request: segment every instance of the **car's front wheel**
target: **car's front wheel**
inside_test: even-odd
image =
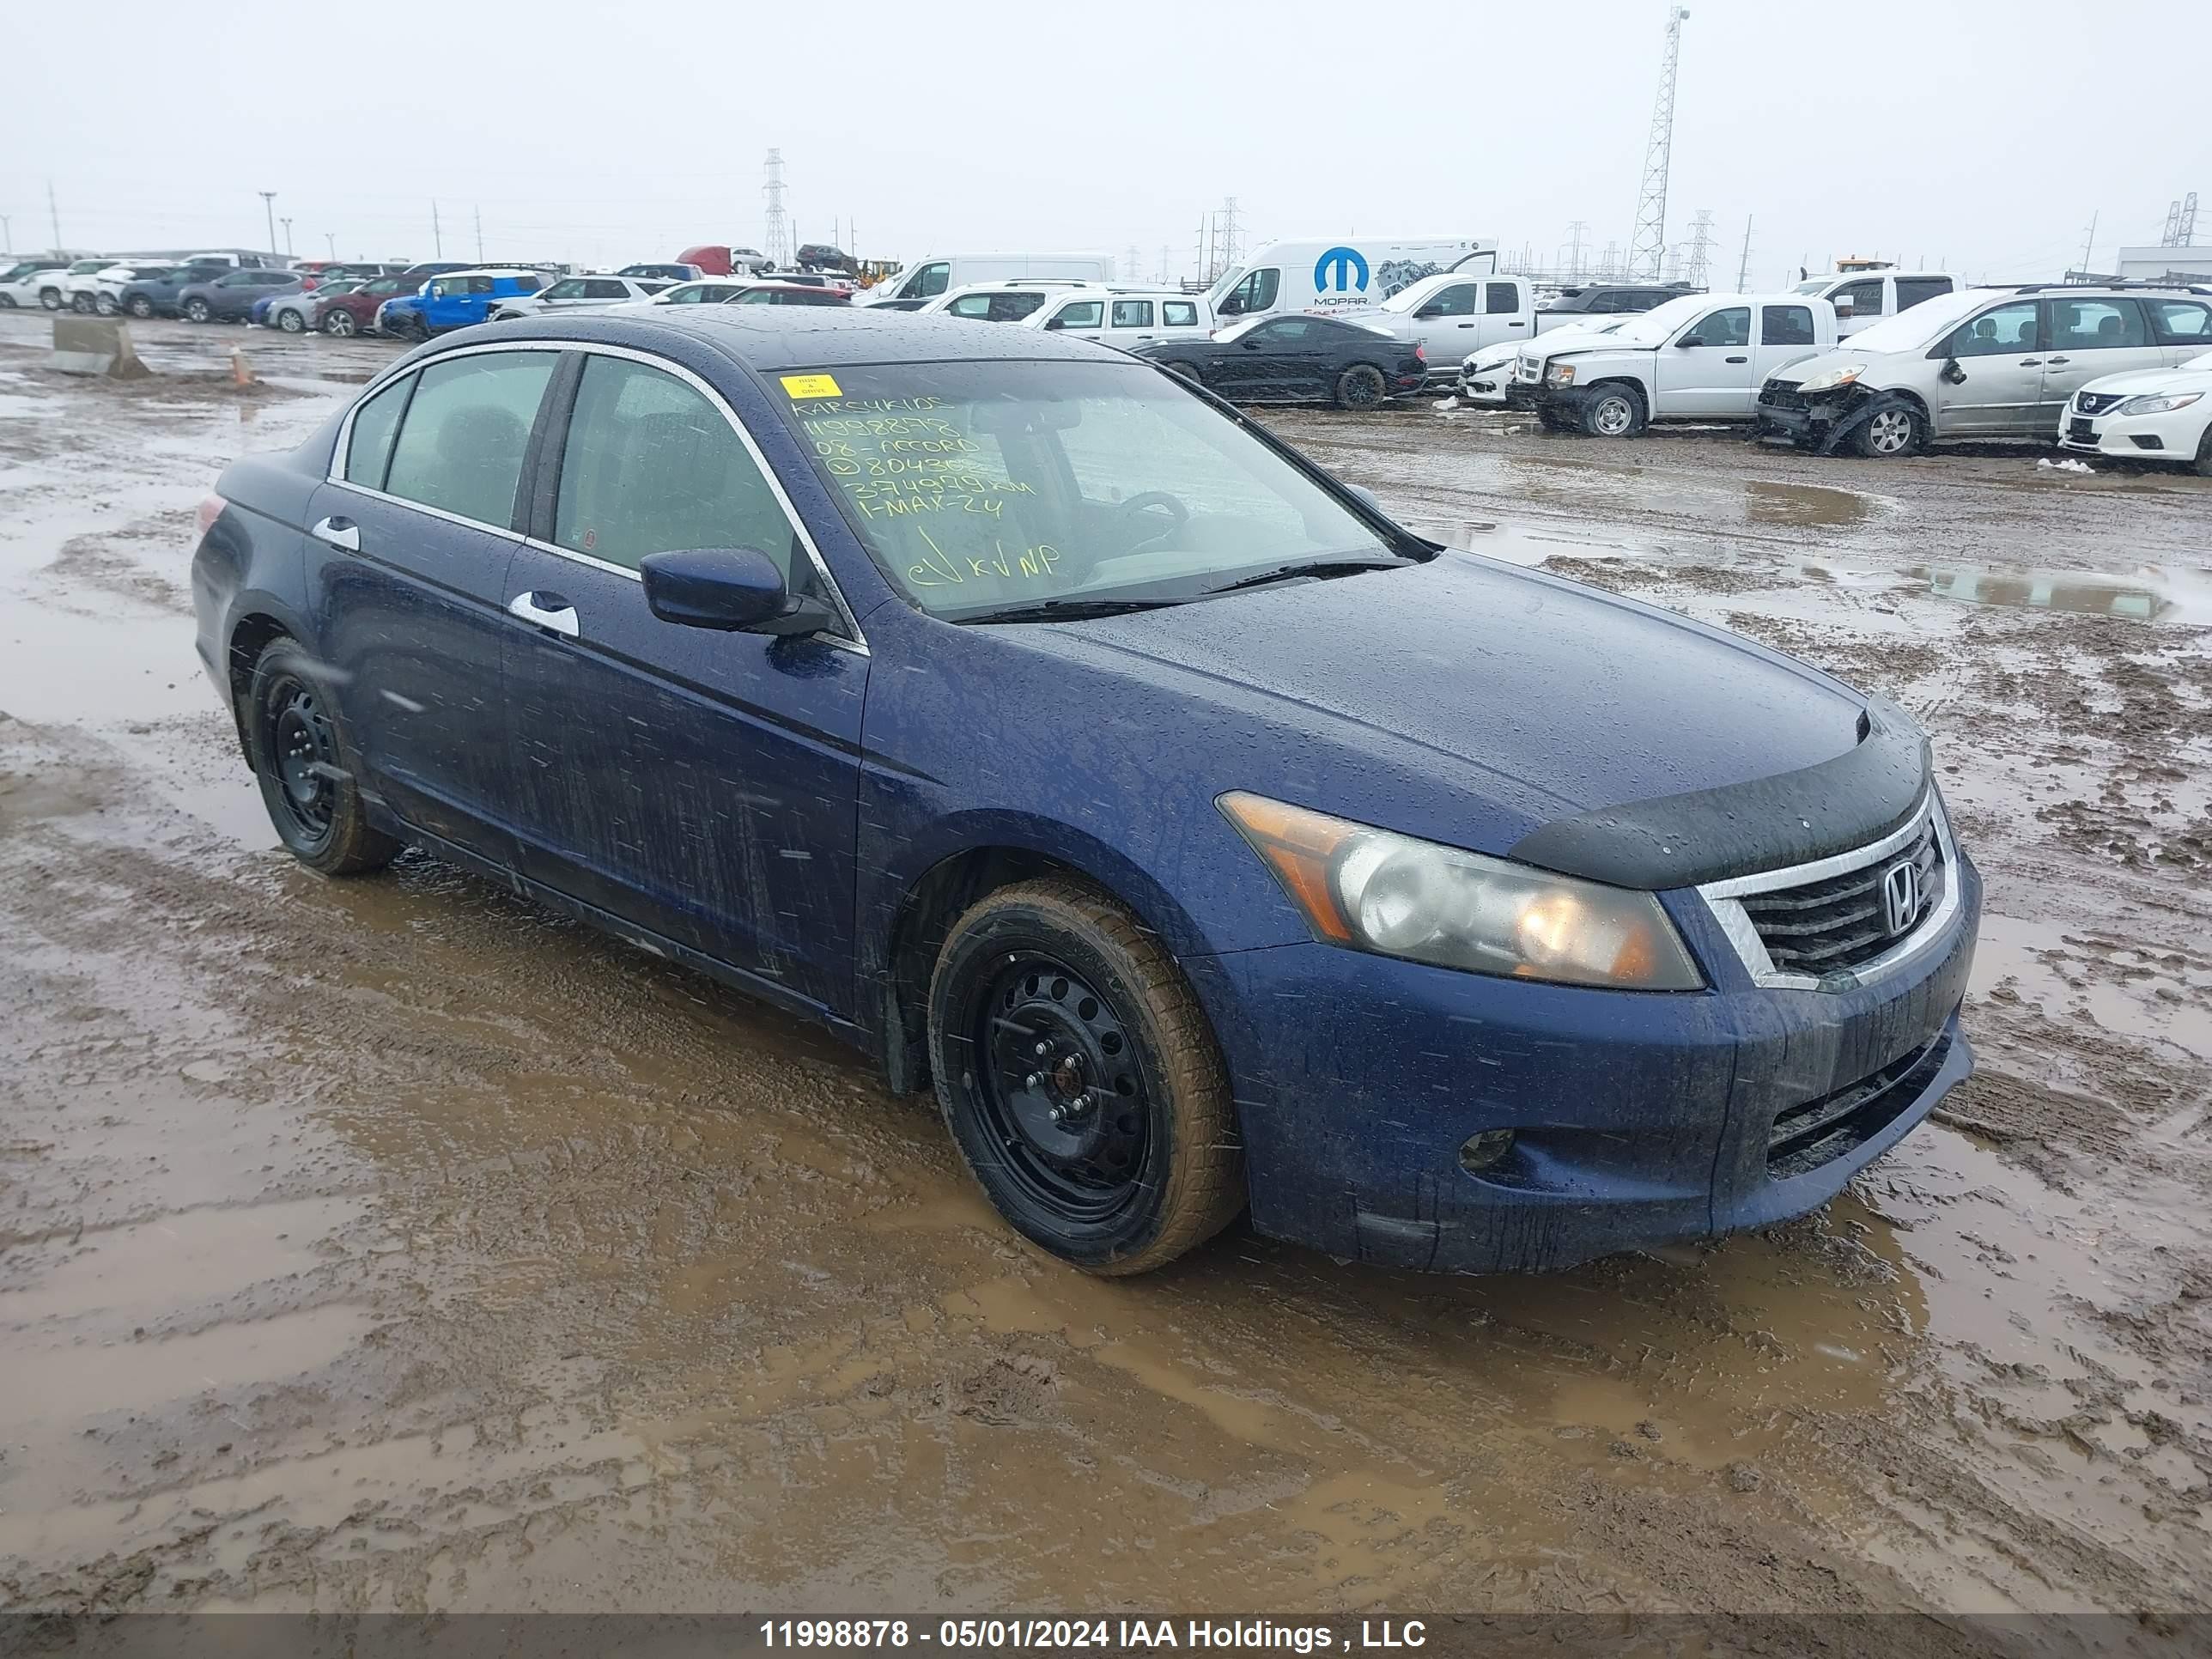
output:
[[[2209,426],[2200,441],[2194,463],[2194,470],[2198,476],[2212,478],[2212,426]]]
[[[1877,399],[1867,419],[1858,427],[1854,441],[1860,454],[1869,459],[1895,459],[1916,454],[1923,447],[1928,435],[1925,419],[1911,404],[1899,398]]]
[[[1361,410],[1375,408],[1382,401],[1387,392],[1387,383],[1381,371],[1370,364],[1356,364],[1343,371],[1335,383],[1333,399],[1338,408]]]
[[[188,320],[196,324],[204,324],[210,320],[213,310],[205,300],[196,297],[186,301],[183,307],[183,315]]]
[[[104,318],[112,317],[118,313],[118,307],[115,298],[105,293],[100,293],[94,297],[93,308],[96,314]]]
[[[328,875],[349,875],[381,868],[400,851],[400,842],[370,826],[359,787],[347,769],[338,735],[340,720],[336,695],[309,656],[294,640],[280,636],[264,647],[255,664],[247,690],[246,726],[250,754],[266,808],[283,845],[301,862]]]
[[[75,313],[81,314],[93,314],[95,304],[94,295],[81,292],[70,296],[70,308]]]
[[[1582,430],[1589,436],[1607,438],[1632,438],[1641,434],[1645,425],[1645,412],[1641,397],[1632,387],[1619,385],[1604,385],[1595,389],[1586,399],[1582,412]]]
[[[149,297],[143,295],[134,295],[127,301],[126,309],[133,318],[142,319],[151,319],[155,314],[155,307]]]
[[[1108,896],[1073,880],[1040,879],[1002,888],[981,899],[955,922],[939,957],[928,997],[928,1048],[937,1097],[963,1158],[989,1200],[1017,1231],[1048,1252],[1088,1272],[1120,1276],[1156,1268],[1211,1237],[1244,1205],[1242,1155],[1225,1067],[1197,998],[1164,945]]]
[[[356,320],[350,313],[342,307],[331,312],[323,320],[322,331],[333,337],[343,337],[354,335],[356,331]]]
[[[64,308],[64,299],[59,289],[48,288],[40,290],[40,300],[42,307],[50,311],[58,311]]]

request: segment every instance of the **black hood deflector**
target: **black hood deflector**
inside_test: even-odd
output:
[[[1869,697],[1859,743],[1832,759],[1768,778],[1591,811],[1542,825],[1523,837],[1509,854],[1515,860],[1621,887],[1653,890],[1690,886],[1820,860],[1863,846],[1900,827],[1925,797],[1932,774],[1929,741],[1907,714],[1885,699]]]

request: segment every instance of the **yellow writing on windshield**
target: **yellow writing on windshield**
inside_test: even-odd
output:
[[[1042,579],[1053,575],[1055,562],[1062,556],[1059,550],[1048,544],[1030,546],[1012,553],[995,539],[988,555],[953,556],[945,553],[925,531],[916,532],[929,550],[929,557],[908,568],[906,576],[915,586],[943,586],[964,584],[970,580]]]

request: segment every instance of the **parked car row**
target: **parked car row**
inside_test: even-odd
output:
[[[1467,401],[1527,409],[1547,428],[1632,439],[1656,422],[1744,422],[1755,435],[1827,453],[1845,447],[1873,459],[1906,457],[1947,441],[2052,438],[2069,450],[2197,467],[2212,466],[2212,288],[2146,283],[1912,290],[1916,283],[1954,281],[1921,272],[1850,277],[1844,316],[1821,283],[1777,295],[1681,295],[1641,315],[1551,333],[1504,354],[1495,347],[1462,360],[1457,390]],[[1889,309],[1853,332],[1858,302]]]

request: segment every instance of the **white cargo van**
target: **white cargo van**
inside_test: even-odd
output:
[[[1215,315],[1223,321],[1269,314],[1332,312],[1374,307],[1424,277],[1458,271],[1485,275],[1496,270],[1496,243],[1469,239],[1349,237],[1341,239],[1280,241],[1268,245],[1225,273],[1206,295]]]
[[[1110,282],[1115,274],[1111,254],[1093,252],[985,252],[948,255],[920,260],[896,277],[888,279],[854,296],[853,305],[911,310],[951,289],[985,282],[1039,278],[1068,278],[1090,283]]]

